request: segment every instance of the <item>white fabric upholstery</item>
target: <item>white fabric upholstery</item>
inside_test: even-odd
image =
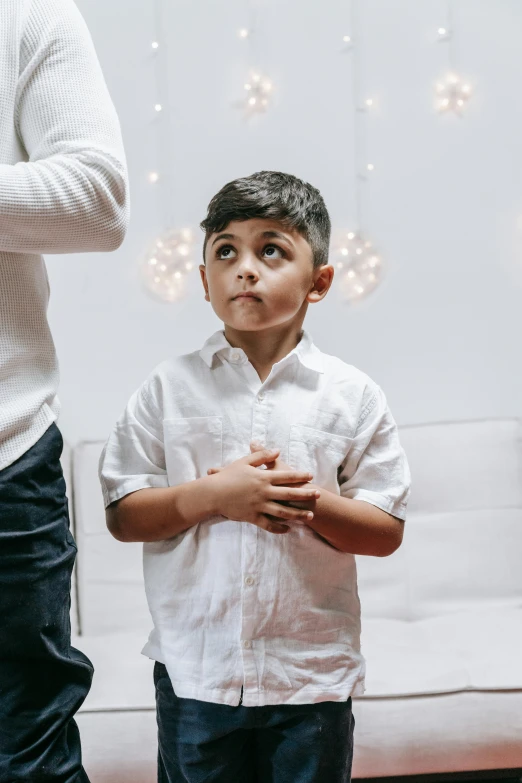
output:
[[[518,420],[493,420],[404,427],[399,432],[412,469],[412,493],[403,544],[390,558],[357,557],[359,591],[362,607],[362,650],[367,662],[366,694],[354,700],[356,724],[353,778],[522,767],[522,546],[522,452]],[[78,575],[83,636],[75,642],[92,659],[96,670],[93,687],[79,715],[86,767],[95,783],[155,782],[156,744],[152,663],[139,654],[150,625],[142,585],[140,544],[119,544],[107,533],[97,471],[101,443],[79,444],[74,455],[76,534],[79,547]]]
[[[520,737],[522,733],[522,694],[518,692],[463,692],[421,697],[374,700],[354,699],[355,737],[352,778],[362,778],[443,773],[458,771],[509,769],[520,767]],[[128,711],[81,712],[77,718],[81,734],[84,765],[92,783],[156,783],[156,758],[157,746],[155,709]]]
[[[495,688],[494,681],[502,667],[489,667],[488,649],[481,638],[484,617],[478,616],[461,625],[463,616],[451,615],[452,624],[441,629],[435,624],[410,623],[381,620],[367,622],[368,694],[352,702],[356,723],[353,777],[373,777],[485,769],[514,768],[521,765],[520,737],[522,733],[522,688],[501,691],[513,687],[513,680],[503,678]],[[81,730],[84,763],[93,783],[156,783],[156,729],[152,662],[139,654],[142,639],[140,634],[116,634],[72,640],[93,660],[95,670],[92,690],[77,719]],[[511,650],[511,671],[520,670],[515,654],[520,648],[520,632],[497,640],[499,649]],[[442,643],[434,642],[440,630],[458,632],[457,643],[453,651],[444,653]],[[499,619],[495,631],[504,623]],[[474,647],[483,654],[473,654]],[[473,686],[485,690],[470,690]],[[411,696],[399,695],[409,691]]]
[[[364,698],[425,695],[464,690],[522,690],[522,608],[500,607],[468,610],[411,622],[377,618],[364,620],[363,651],[367,661],[367,688]]]
[[[155,710],[151,709],[147,711],[106,711],[97,713],[81,712],[76,719],[80,731],[82,747],[82,759],[91,783],[157,783],[156,759],[157,751],[157,732]]]
[[[401,442],[412,465],[412,480],[414,484],[408,508],[409,515],[416,512],[455,511],[470,509],[522,506],[521,430],[519,419],[492,419],[486,420],[444,423],[400,427]]]
[[[93,635],[118,632],[141,631],[144,644],[151,626],[143,583],[142,566],[142,545],[138,543],[121,543],[112,538],[106,527],[104,506],[98,476],[98,461],[104,444],[100,442],[80,443],[74,452],[73,471],[75,491],[75,520],[78,549],[78,568],[79,604],[82,634]]]
[[[143,637],[139,634],[109,634],[105,635],[73,637],[73,645],[79,647],[91,660],[95,669],[95,675],[89,695],[81,710],[86,711],[123,710],[127,709],[140,710],[154,708],[153,661],[140,654]]]

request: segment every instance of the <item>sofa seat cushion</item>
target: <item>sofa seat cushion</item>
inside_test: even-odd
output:
[[[72,638],[72,645],[85,653],[94,665],[95,672],[91,689],[80,711],[92,712],[118,710],[146,710],[155,708],[155,694],[153,680],[153,661],[140,654],[147,637],[142,634],[136,633],[124,634],[118,633],[95,636],[77,636]]]
[[[362,698],[382,698],[438,694],[472,690],[522,690],[522,608],[502,607],[477,611],[461,612],[415,622],[368,618],[362,622],[362,650],[367,662],[366,693]],[[91,690],[81,710],[88,711],[139,709],[153,709],[155,702],[152,673],[153,663],[140,653],[146,639],[141,633],[73,637],[73,644],[89,657],[96,670]]]
[[[522,690],[522,607],[488,606],[487,608],[453,613],[415,621],[408,621],[372,618],[363,619],[361,648],[367,663],[366,690],[364,698],[374,698],[437,694],[468,690]]]

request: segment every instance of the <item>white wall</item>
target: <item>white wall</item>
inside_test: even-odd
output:
[[[325,301],[309,308],[306,324],[318,346],[367,372],[384,388],[398,424],[489,416],[522,415],[522,371],[520,359],[522,271],[522,103],[520,99],[522,8],[518,0],[454,0],[458,69],[475,87],[465,118],[437,115],[433,109],[433,83],[446,69],[446,47],[436,41],[436,29],[446,21],[444,0],[360,0],[362,69],[366,91],[378,101],[378,108],[368,119],[368,150],[376,169],[364,193],[365,225],[387,262],[387,277],[378,291],[356,308],[343,302],[335,282]],[[354,217],[350,57],[342,52],[342,37],[348,30],[348,3],[340,0],[259,0],[258,63],[277,85],[275,107],[248,124],[232,104],[240,97],[249,65],[245,44],[236,33],[245,23],[246,0],[164,0],[166,37],[161,56],[166,58],[169,96],[156,96],[151,42],[154,36],[152,0],[78,0],[95,42],[109,88],[121,119],[131,177],[132,223],[124,244],[116,253],[46,257],[52,290],[49,315],[61,364],[61,428],[68,441],[105,438],[131,393],[161,359],[198,349],[209,334],[222,326],[205,300],[196,265],[186,298],[181,304],[158,304],[141,289],[136,262],[162,229],[169,206],[176,224],[198,226],[211,196],[227,181],[263,169],[281,169],[310,181],[323,192],[335,228],[352,229]],[[174,180],[163,191],[146,180],[150,169],[169,172]],[[158,98],[170,111],[158,116],[152,109]]]

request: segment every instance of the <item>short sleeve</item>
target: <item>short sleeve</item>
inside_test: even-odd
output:
[[[131,397],[121,417],[116,424],[105,445],[99,460],[99,475],[105,506],[139,489],[169,486],[165,461],[162,417],[157,405],[143,385]]]
[[[338,479],[341,495],[347,498],[365,501],[400,519],[405,519],[407,504],[410,493],[411,477],[406,455],[400,444],[397,427],[382,390],[376,385],[373,393],[361,412],[353,444],[338,471]]]

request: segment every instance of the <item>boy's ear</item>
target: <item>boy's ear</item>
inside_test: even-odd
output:
[[[205,299],[206,301],[210,301],[208,290],[208,285],[206,277],[206,268],[204,264],[200,264],[199,266],[200,274],[205,291]]]
[[[325,297],[332,283],[335,271],[333,265],[329,264],[319,267],[314,276],[314,284],[307,296],[308,301],[312,303],[318,302]]]

